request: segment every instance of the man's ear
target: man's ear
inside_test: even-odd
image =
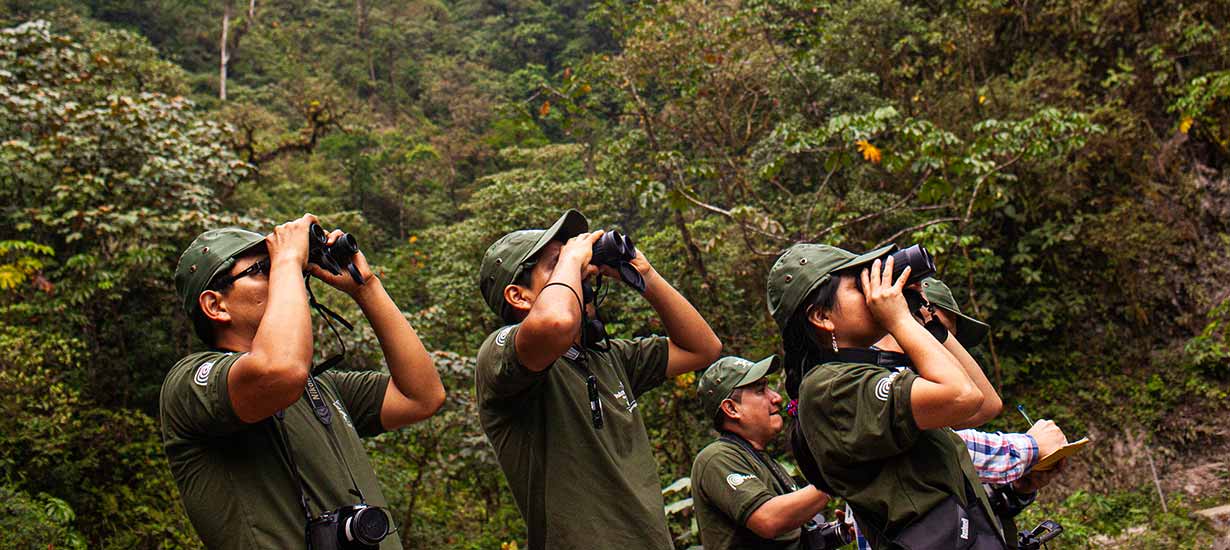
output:
[[[808,312],[807,317],[808,321],[814,328],[818,328],[830,333],[834,331],[834,324],[827,311],[823,311],[818,307],[812,307]]]
[[[526,287],[511,284],[504,287],[504,299],[514,311],[520,312],[521,316],[527,315],[532,307],[536,296],[534,292]]]
[[[213,290],[205,290],[198,297],[198,305],[205,318],[215,322],[228,323],[232,320],[224,300],[222,294]]]
[[[720,405],[721,410],[730,420],[738,420],[740,415],[734,401],[730,399],[725,399]]]

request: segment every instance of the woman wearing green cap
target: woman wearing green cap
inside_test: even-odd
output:
[[[770,311],[783,332],[788,393],[797,400],[792,438],[797,460],[810,481],[827,492],[846,498],[873,548],[955,548],[980,550],[1007,548],[962,440],[948,427],[962,425],[979,412],[985,397],[957,360],[909,311],[904,295],[909,269],[892,281],[893,245],[859,255],[828,245],[800,244],[787,249],[771,269],[767,286]],[[900,344],[906,357],[886,355],[872,346],[888,333]],[[901,364],[913,364],[912,369],[897,369]]]

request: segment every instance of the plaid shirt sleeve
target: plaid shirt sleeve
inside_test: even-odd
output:
[[[985,483],[994,484],[1006,484],[1023,477],[1039,459],[1036,440],[1030,435],[1021,433],[985,432],[969,429],[956,432],[964,441],[980,480]]]

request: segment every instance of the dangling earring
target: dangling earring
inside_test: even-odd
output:
[[[834,353],[838,353],[839,351],[837,341],[836,343],[835,331],[831,333],[831,337],[832,349]]]

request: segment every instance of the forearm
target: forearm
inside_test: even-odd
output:
[[[579,337],[582,313],[580,301],[582,277],[582,265],[575,261],[561,259],[545,286],[541,289],[526,317],[522,322],[515,338],[518,359],[527,369],[537,372],[545,369],[566,352]]]
[[[651,268],[645,276],[646,282],[645,298],[661,319],[671,343],[682,351],[696,356],[696,368],[701,368],[707,365],[721,353],[722,344],[707,322],[689,301],[672,286],[655,270]],[[671,375],[681,374],[677,371]]]
[[[370,324],[381,346],[396,394],[397,401],[386,405],[381,414],[382,422],[390,429],[429,417],[444,403],[445,391],[431,358],[417,334],[383,287],[379,279],[373,277],[357,291],[354,297]]]
[[[788,494],[775,497],[767,501],[748,517],[747,527],[762,538],[771,539],[800,527],[822,510],[829,500],[828,496],[809,484],[808,486]]]
[[[977,388],[983,397],[982,405],[977,412],[959,427],[976,427],[992,419],[999,414],[1002,409],[1002,400],[980,366],[953,334],[949,334],[943,345],[957,360],[966,374]]]
[[[978,412],[984,397],[954,356],[920,325],[910,320],[892,328],[891,332],[902,348],[911,358],[920,377],[912,385],[910,396],[910,405],[919,428],[926,429],[957,425],[962,423]]]
[[[305,373],[310,369],[313,351],[313,338],[309,305],[300,265],[292,260],[271,265],[268,288],[268,304],[252,342],[251,354],[261,359],[262,365],[271,370],[302,369]]]

